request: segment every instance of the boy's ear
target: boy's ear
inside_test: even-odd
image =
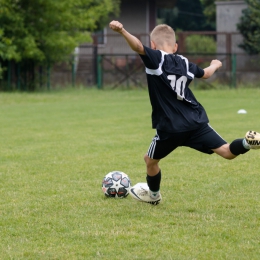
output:
[[[175,45],[173,49],[173,53],[175,53],[176,52],[178,48],[178,44],[176,42]]]
[[[156,50],[156,46],[154,42],[152,40],[151,43],[151,49],[152,49]]]

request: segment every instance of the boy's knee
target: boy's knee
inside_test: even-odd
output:
[[[150,159],[148,155],[146,153],[144,156],[144,160],[146,164],[147,164]]]
[[[144,156],[144,160],[147,166],[157,165],[159,162],[159,160],[153,159],[151,159],[146,153]]]

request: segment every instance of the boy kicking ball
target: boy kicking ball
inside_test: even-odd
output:
[[[211,154],[215,153],[226,159],[235,159],[239,154],[244,154],[251,149],[260,149],[260,134],[254,131],[248,131],[244,138],[236,139],[229,144],[209,125],[209,121],[205,109],[196,99],[189,87],[194,77],[206,79],[211,77],[223,64],[218,60],[212,60],[208,67],[202,69],[181,55],[175,54],[177,50],[177,45],[174,30],[169,26],[164,24],[156,26],[151,33],[150,37],[151,41],[151,48],[145,46],[134,36],[124,29],[123,25],[117,21],[112,21],[109,25],[111,29],[123,36],[132,50],[139,54],[145,66],[150,100],[152,108],[152,127],[157,130],[155,135],[144,158],[146,165],[147,174],[146,179],[147,183],[140,183],[131,188],[130,195],[137,200],[155,205],[159,204],[163,198],[160,193],[161,171],[159,167],[159,161],[175,150],[178,146],[184,146],[192,148],[200,152]]]

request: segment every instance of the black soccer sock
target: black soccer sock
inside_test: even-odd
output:
[[[230,147],[229,147],[232,154],[237,155],[243,154],[249,151],[249,149],[246,149],[243,144],[243,140],[245,139],[237,139],[233,141],[230,145]]]
[[[156,192],[160,190],[161,175],[161,171],[158,172],[160,173],[156,174],[158,175],[152,176],[147,175],[146,179],[150,190]]]

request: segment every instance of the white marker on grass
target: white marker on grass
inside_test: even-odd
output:
[[[247,111],[244,109],[240,109],[240,111],[239,109],[237,113],[240,114],[247,114]]]

